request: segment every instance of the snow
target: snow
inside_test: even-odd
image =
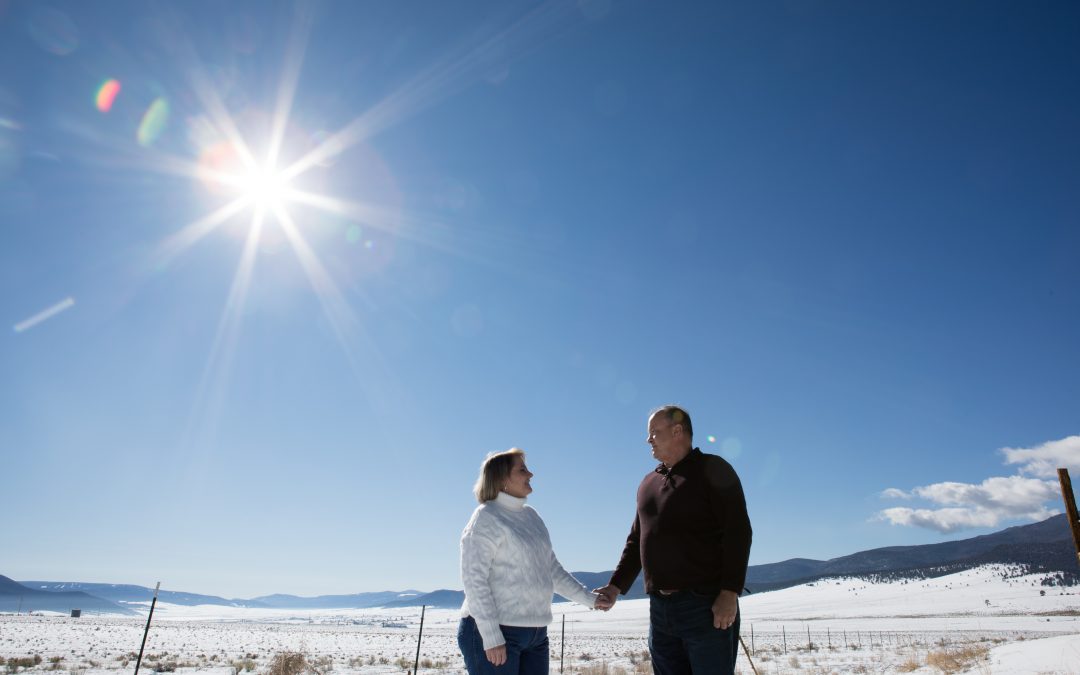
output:
[[[875,582],[857,578],[838,578],[742,598],[742,634],[760,673],[941,672],[930,663],[939,658],[956,658],[970,673],[1080,673],[1080,589],[1042,586],[1043,575],[1025,575],[1010,567],[996,564],[931,580]],[[145,668],[172,660],[180,674],[227,675],[248,665],[263,673],[275,653],[300,650],[311,659],[330,659],[334,675],[367,675],[401,673],[413,666],[420,608],[327,610],[261,609],[206,605],[196,607],[158,603],[147,642]],[[138,650],[149,604],[130,604],[145,617],[0,616],[0,657],[43,656],[43,663],[34,669],[91,675],[118,675]],[[648,600],[623,600],[605,614],[565,602],[553,606],[555,620],[549,630],[554,670],[564,646],[568,673],[604,664],[612,675],[647,671]],[[463,671],[456,643],[457,610],[429,609],[425,613],[421,660],[431,660],[420,675]],[[739,658],[740,672],[751,673],[745,653]],[[565,646],[561,638],[565,618]]]
[[[1074,634],[1048,638],[1036,641],[1003,645],[994,649],[990,658],[990,669],[996,673],[1080,673],[1080,636]]]

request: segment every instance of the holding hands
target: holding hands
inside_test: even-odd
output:
[[[606,611],[610,610],[614,605],[618,596],[621,592],[619,588],[609,583],[607,586],[593,590],[597,597],[594,608],[599,610]]]

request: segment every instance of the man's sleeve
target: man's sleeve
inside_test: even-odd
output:
[[[619,562],[609,582],[619,588],[623,595],[627,593],[640,572],[642,566],[640,554],[640,521],[636,514]]]
[[[744,493],[738,476],[732,467],[724,459],[709,466],[708,474],[712,491],[711,502],[714,516],[720,524],[722,532],[721,575],[721,588],[740,595],[744,587],[752,538],[752,530],[746,506]]]

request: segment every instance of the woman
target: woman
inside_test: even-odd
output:
[[[461,572],[466,595],[457,639],[469,674],[547,675],[549,656],[547,625],[552,621],[551,604],[553,591],[593,609],[598,598],[564,570],[553,553],[548,532],[538,513],[524,502],[531,491],[530,479],[534,475],[526,468],[523,450],[514,448],[501,453],[491,453],[484,459],[474,492],[480,504],[464,529],[461,542]]]

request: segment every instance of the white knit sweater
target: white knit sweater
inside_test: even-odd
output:
[[[480,505],[474,512],[463,532],[461,543],[461,571],[465,592],[465,600],[461,612],[462,617],[473,616],[483,640],[484,649],[489,649],[505,643],[499,625],[529,627],[547,626],[552,620],[551,604],[553,591],[590,608],[594,606],[596,597],[562,567],[553,552],[548,531],[538,513],[522,499],[501,492],[496,499]]]

